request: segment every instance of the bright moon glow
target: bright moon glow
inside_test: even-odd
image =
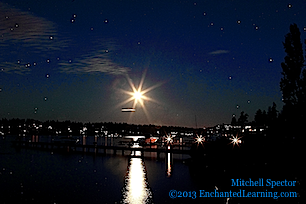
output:
[[[131,89],[133,90],[131,91],[121,90],[125,93],[131,96],[130,98],[119,104],[120,105],[126,104],[132,101],[133,101],[133,105],[132,108],[135,108],[138,102],[139,103],[140,103],[142,108],[145,109],[144,102],[145,101],[150,101],[158,103],[155,100],[145,95],[147,93],[161,85],[163,83],[159,83],[148,88],[144,89],[143,88],[144,81],[145,77],[146,71],[145,71],[137,88],[136,87],[135,85],[129,77],[128,75],[127,78],[127,79]]]
[[[139,102],[143,97],[141,92],[137,91],[136,90],[133,94],[133,96],[136,101],[136,104],[138,100]],[[141,101],[141,103],[142,103],[142,102]]]
[[[143,88],[146,71],[144,71],[140,82],[137,88],[130,78],[127,75],[127,80],[129,84],[132,91],[122,90],[120,90],[128,95],[130,95],[130,98],[129,98],[118,105],[118,106],[122,106],[127,104],[131,102],[133,102],[132,108],[136,110],[136,105],[139,103],[145,114],[148,120],[150,121],[148,112],[145,106],[145,101],[148,101],[158,103],[157,101],[145,95],[146,94],[152,90],[158,87],[164,83],[159,83],[152,86],[148,88],[144,89]]]

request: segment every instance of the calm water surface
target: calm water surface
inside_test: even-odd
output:
[[[169,198],[169,192],[171,189],[184,190],[196,190],[196,185],[191,178],[188,165],[185,164],[185,159],[189,157],[185,155],[161,155],[159,161],[154,153],[146,153],[145,158],[129,158],[128,155],[122,156],[120,151],[116,156],[111,153],[104,155],[79,154],[58,152],[50,150],[41,151],[43,150],[23,149],[17,150],[11,147],[11,141],[15,139],[15,136],[7,136],[1,137],[0,144],[0,191],[2,196],[1,203],[100,203],[173,203],[174,200]],[[49,141],[53,138],[50,136],[40,137],[25,137],[24,140],[41,141]],[[110,139],[98,138],[98,144],[106,141],[110,145]],[[85,142],[89,143],[94,141],[94,137],[87,137]]]
[[[89,151],[78,153],[64,151],[60,152],[54,150],[16,149],[11,146],[11,141],[15,140],[16,136],[0,137],[0,204],[9,203],[70,204],[88,203],[92,204],[111,203],[154,203],[158,204],[171,203],[218,203],[222,204],[245,203],[302,203],[299,198],[282,198],[278,199],[268,198],[199,198],[199,190],[204,190],[210,192],[217,190],[221,192],[236,191],[242,187],[231,187],[231,179],[239,178],[256,180],[263,178],[277,180],[290,180],[297,181],[302,183],[301,176],[305,172],[294,157],[288,156],[286,152],[279,156],[267,155],[259,150],[254,151],[250,150],[246,159],[242,153],[234,151],[230,152],[216,151],[209,152],[200,163],[190,163],[187,155],[161,154],[158,160],[156,153],[145,153],[144,157],[129,157],[128,152],[123,155],[119,150],[115,156],[110,149],[107,153],[95,155]],[[91,136],[85,137],[76,137],[82,144],[92,144],[96,141],[98,145],[116,145],[117,140],[110,138],[99,138]],[[187,198],[181,198],[171,199],[168,192],[173,189],[184,192],[197,191],[197,199]],[[52,141],[54,136],[31,136],[22,138],[23,140],[40,141]],[[302,194],[306,190],[299,185],[290,187],[275,188],[275,191],[296,191]],[[264,191],[272,189],[257,186],[241,188],[249,191]],[[291,168],[285,168],[290,164]],[[136,155],[141,153],[135,151]],[[292,155],[300,155],[296,153]]]

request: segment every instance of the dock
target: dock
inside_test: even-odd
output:
[[[136,155],[135,152],[141,152],[142,157],[145,152],[156,152],[159,159],[160,153],[185,154],[191,154],[190,147],[186,145],[156,145],[154,149],[151,145],[146,145],[138,147],[128,146],[112,146],[92,144],[93,145],[85,144],[87,145],[79,144],[67,143],[45,142],[40,142],[18,141],[13,141],[13,147],[18,148],[24,148],[44,150],[58,151],[81,153],[83,153],[106,154],[108,150],[112,150],[112,152],[115,156],[119,151],[123,155],[129,155],[127,156]]]

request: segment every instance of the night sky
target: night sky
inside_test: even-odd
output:
[[[254,114],[259,108],[265,110],[275,102],[279,111],[283,107],[279,85],[282,70],[280,65],[286,54],[282,44],[291,24],[296,23],[301,30],[301,40],[305,39],[306,23],[306,1],[276,1],[272,0],[240,1],[211,1],[145,0],[123,1],[111,0],[107,1],[89,0],[37,0],[0,1],[0,118],[30,118],[40,120],[67,120],[85,122],[111,122],[181,126],[186,127],[205,127],[223,123],[229,123],[234,113],[237,118],[242,110],[249,115],[249,121],[254,120]],[[138,101],[135,113],[121,112],[121,108],[132,107],[134,102],[129,94],[132,90],[129,80],[137,88],[142,83],[142,91],[147,90],[143,99],[143,105]]]

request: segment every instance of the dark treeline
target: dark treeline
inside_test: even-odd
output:
[[[235,116],[233,117],[232,118],[231,125],[242,125],[242,126],[248,123],[248,119],[249,115],[245,113],[243,112],[245,111],[242,111],[238,119],[238,121]]]
[[[80,134],[89,135],[108,135],[117,133],[119,135],[137,134],[148,135],[165,135],[171,132],[192,132],[195,130],[192,128],[183,127],[167,126],[145,125],[128,124],[126,123],[100,122],[90,123],[74,122],[69,120],[63,121],[54,120],[50,120],[43,122],[38,120],[30,119],[0,119],[0,133],[14,135],[27,134],[50,135],[82,135]]]
[[[273,101],[273,105],[268,107],[268,109],[267,111],[265,110],[258,109],[255,114],[254,118],[254,122],[252,122],[256,124],[257,125],[262,126],[266,126],[272,125],[273,127],[276,123],[279,117],[279,114],[276,108],[276,105]]]
[[[286,138],[291,139],[300,139],[303,134],[303,127],[306,121],[306,77],[305,60],[303,52],[303,46],[301,42],[299,27],[295,24],[291,24],[290,27],[290,32],[285,35],[285,40],[283,44],[286,55],[283,62],[281,63],[282,73],[281,71],[282,77],[280,81],[280,88],[282,95],[283,106],[282,110],[278,111],[275,103],[273,102],[272,106],[269,106],[267,110],[258,109],[255,114],[254,121],[249,122],[249,124],[268,127],[270,137],[271,136],[278,136],[274,139],[282,139]],[[248,123],[248,114],[241,112],[241,114],[237,121],[235,117],[232,118],[232,124],[242,125]],[[306,48],[306,38],[304,42]]]
[[[254,119],[254,121],[250,121],[249,123],[248,118],[250,116],[242,111],[238,119],[235,117],[232,118],[231,125],[243,125],[264,126],[266,127],[273,126],[278,122],[279,116],[280,115],[278,110],[276,109],[276,105],[273,101],[273,105],[268,107],[267,111],[265,110],[258,109],[255,114]]]

